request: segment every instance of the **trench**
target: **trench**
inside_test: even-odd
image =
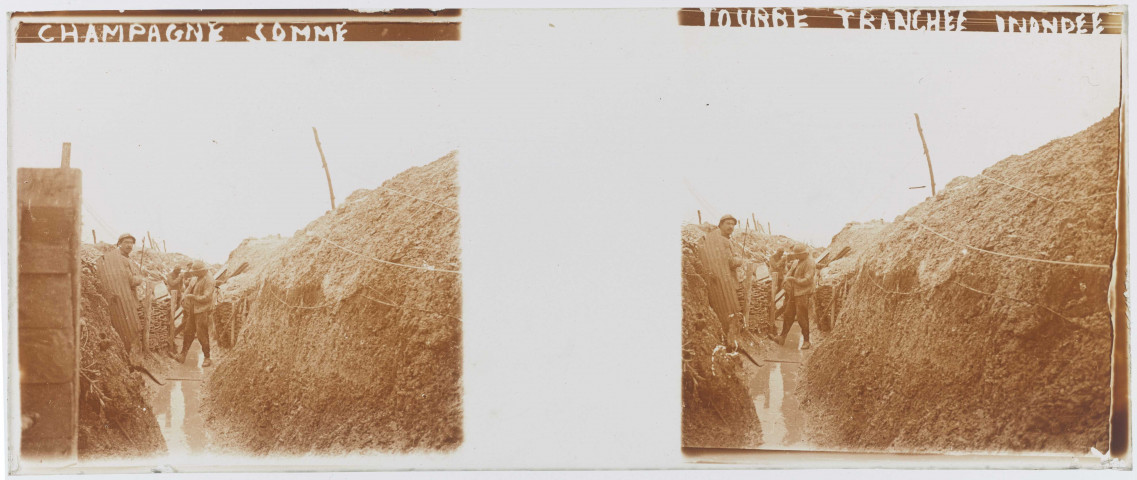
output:
[[[201,411],[203,396],[203,383],[215,367],[222,361],[220,348],[214,342],[211,347],[211,355],[214,365],[205,369],[201,365],[204,358],[199,342],[194,342],[188,353],[184,364],[179,364],[175,361],[164,359],[171,367],[165,375],[164,385],[151,384],[153,395],[152,405],[154,414],[167,445],[169,458],[179,458],[197,456],[209,453],[212,441],[206,429]],[[180,347],[181,343],[180,338],[176,344]]]
[[[762,427],[762,449],[806,450],[813,449],[806,432],[805,421],[798,396],[797,388],[804,363],[814,350],[800,350],[803,339],[797,326],[793,326],[783,347],[767,340],[762,342],[761,348],[763,353],[756,358],[761,365],[757,366],[749,363],[746,372],[748,377],[747,384],[754,407]],[[815,348],[821,336],[811,328],[811,340]]]

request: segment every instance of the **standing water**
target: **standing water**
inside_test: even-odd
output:
[[[763,440],[762,448],[795,449],[808,449],[809,445],[804,436],[804,421],[796,391],[800,371],[803,363],[813,350],[800,350],[802,339],[799,329],[795,327],[790,331],[784,346],[773,345],[764,357],[757,359],[763,366],[751,368],[754,373],[750,378],[749,386],[757,415],[761,423]],[[816,337],[816,333],[811,332],[811,337]]]
[[[158,386],[154,401],[154,412],[162,433],[165,438],[170,457],[179,457],[200,455],[206,452],[208,443],[201,411],[202,400],[201,395],[202,387],[207,371],[215,367],[201,367],[204,357],[199,344],[195,342],[188,353],[184,364],[174,363],[168,374],[164,385]],[[218,349],[213,347],[211,355],[216,366]]]

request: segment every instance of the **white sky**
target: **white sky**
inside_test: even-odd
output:
[[[774,231],[823,246],[846,222],[895,217],[927,196],[927,170],[912,114],[920,112],[940,187],[958,175],[973,175],[1008,155],[1025,153],[1057,137],[1073,134],[1109,113],[1118,104],[1121,36],[1025,35],[970,33],[674,28],[674,10],[657,9],[601,14],[577,11],[516,12],[466,10],[461,43],[349,43],[341,45],[170,44],[20,45],[11,74],[11,158],[17,166],[57,166],[61,141],[73,142],[72,166],[84,169],[86,241],[92,228],[105,240],[127,231],[166,240],[170,249],[220,262],[244,237],[292,233],[327,210],[327,191],[310,127],[319,128],[339,200],[357,188],[370,188],[412,165],[423,165],[468,141],[473,147],[518,141],[517,132],[496,128],[493,119],[515,116],[538,127],[560,125],[556,139],[603,145],[609,155],[634,146],[657,165],[622,154],[626,168],[661,169],[676,177],[682,220],[716,219],[724,212],[772,223]],[[594,168],[625,168],[607,161]]]
[[[779,232],[823,246],[848,221],[895,216],[923,199],[927,170],[911,113],[920,112],[940,185],[1088,126],[1114,109],[1118,96],[1120,36],[1097,37],[840,31],[836,30],[770,31],[677,28],[675,8],[646,10],[462,11],[462,42],[430,44],[350,43],[339,45],[100,45],[93,47],[21,45],[11,71],[10,162],[18,166],[57,166],[61,141],[73,141],[72,165],[84,169],[85,199],[114,229],[151,232],[175,250],[220,262],[244,237],[296,232],[327,209],[326,184],[309,128],[318,126],[339,198],[460,148],[465,442],[454,455],[360,458],[360,468],[685,468],[722,466],[693,463],[679,451],[681,320],[679,221],[730,213],[740,217],[752,212]],[[688,183],[710,204],[703,207],[690,192]],[[920,457],[917,469],[941,465]],[[778,472],[792,477],[825,473]]]
[[[931,156],[938,190],[959,175],[971,176],[1011,154],[1024,154],[1056,138],[1076,133],[1107,115],[1119,105],[1121,36],[1031,36],[979,33],[951,34],[820,30],[775,33],[737,30],[685,31],[686,48],[681,60],[689,69],[682,78],[691,158],[700,160],[684,165],[683,176],[707,205],[689,193],[684,218],[693,222],[700,207],[705,221],[730,212],[740,219],[752,213],[781,233],[822,246],[849,221],[891,220],[930,195],[930,189],[908,190],[911,186],[929,185],[927,167],[913,113],[919,113]]]
[[[71,166],[84,170],[84,241],[91,241],[90,229],[95,229],[100,240],[117,238],[120,232],[145,233],[166,241],[168,249],[222,263],[243,238],[273,234],[289,236],[329,209],[327,184],[311,129],[317,127],[330,168],[338,204],[357,188],[372,188],[410,166],[426,164],[456,148],[462,98],[456,97],[455,42],[404,43],[377,42],[334,45],[334,56],[327,45],[173,44],[19,45],[11,72],[11,160],[18,166],[53,167],[59,164],[62,141],[72,142]]]

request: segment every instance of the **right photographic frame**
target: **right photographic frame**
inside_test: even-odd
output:
[[[1128,382],[1127,261],[1125,160],[1127,12],[1124,6],[1107,7],[925,8],[687,8],[677,14],[686,69],[681,74],[685,128],[699,142],[682,169],[682,445],[689,456],[718,449],[893,454],[933,454],[1100,459],[1104,464],[1131,466]]]

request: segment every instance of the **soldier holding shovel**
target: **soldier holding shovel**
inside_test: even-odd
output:
[[[804,245],[796,244],[789,259],[796,261],[790,270],[784,282],[786,304],[781,335],[774,340],[780,345],[784,344],[790,329],[795,321],[800,325],[804,342],[801,347],[802,350],[811,348],[809,325],[809,307],[815,285],[815,280],[817,269],[816,263]]]
[[[213,305],[214,281],[206,269],[204,262],[196,259],[185,273],[193,279],[190,285],[183,294],[183,313],[185,317],[184,322],[182,349],[176,360],[183,364],[195,338],[200,342],[204,358],[202,367],[209,367],[213,365],[210,356],[209,324]]]

